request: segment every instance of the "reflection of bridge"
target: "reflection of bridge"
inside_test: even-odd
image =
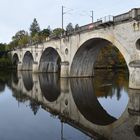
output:
[[[41,104],[44,109],[57,115],[58,115],[61,120],[69,124],[90,135],[92,135],[96,138],[104,137],[108,139],[114,139],[119,138],[119,140],[122,138],[125,139],[132,138],[129,140],[134,140],[136,137],[132,128],[137,122],[138,117],[129,115],[127,110],[129,109],[134,111],[140,111],[140,108],[135,108],[135,104],[139,103],[139,99],[134,97],[134,93],[131,96],[131,92],[134,92],[133,90],[129,92],[130,97],[130,101],[127,108],[119,120],[117,120],[105,111],[98,101],[95,95],[92,81],[86,79],[80,80],[72,79],[71,82],[67,79],[63,78],[60,80],[57,76],[53,74],[49,75],[38,75],[27,72],[20,73],[19,71],[17,79],[13,79],[12,85],[13,95],[15,90],[29,97],[33,100],[37,101]],[[122,130],[129,134],[126,135],[122,135]],[[125,127],[130,128],[124,130]],[[131,137],[128,136],[131,135]]]
[[[61,38],[50,39],[44,43],[26,47],[26,48],[17,49],[12,52],[13,62],[14,64],[18,64],[18,70],[31,70],[34,72],[56,72],[61,71],[60,74],[61,77],[88,77],[94,75],[94,63],[101,48],[111,45],[117,47],[124,57],[126,61],[129,70],[130,78],[129,86],[136,89],[140,89],[140,75],[139,77],[140,69],[140,24],[139,20],[140,14],[140,9],[134,9],[124,14],[118,15],[107,21],[100,20],[100,21],[81,27],[76,31],[60,37]]]

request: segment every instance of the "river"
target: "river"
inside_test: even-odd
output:
[[[27,71],[18,72],[10,71],[0,72],[0,139],[3,140],[93,140],[99,140],[103,139],[108,140],[136,140],[140,138],[140,101],[140,90],[133,90],[128,88],[128,73],[121,70],[114,71],[108,70],[96,70],[94,78],[61,78],[56,74],[33,74]]]

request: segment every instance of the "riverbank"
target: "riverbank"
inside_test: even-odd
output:
[[[13,66],[10,56],[6,55],[8,56],[4,56],[0,58],[0,69],[6,69],[4,70],[9,69],[13,69]]]

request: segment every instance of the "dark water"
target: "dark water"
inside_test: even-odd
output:
[[[140,93],[138,90],[134,90],[128,89],[128,73],[121,71],[97,71],[95,78],[70,78],[72,79],[62,78],[61,79],[55,74],[33,74],[29,72],[1,72],[0,75],[0,140],[77,140],[104,139],[123,140],[128,139],[136,140],[140,138],[140,119],[139,115],[140,107]]]

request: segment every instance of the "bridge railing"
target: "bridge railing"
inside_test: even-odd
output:
[[[82,26],[78,27],[77,29],[73,29],[73,30],[67,32],[67,30],[65,34],[68,35],[80,33],[85,31],[97,28],[101,23],[102,25],[102,20],[99,20],[99,21],[92,23]]]
[[[113,21],[116,22],[121,22],[129,20],[131,17],[130,12],[129,12],[119,15],[113,17]]]
[[[113,16],[112,15],[108,15],[108,16],[103,17],[97,20],[98,22],[98,20],[101,21],[103,22],[101,23],[112,22],[113,22]]]

